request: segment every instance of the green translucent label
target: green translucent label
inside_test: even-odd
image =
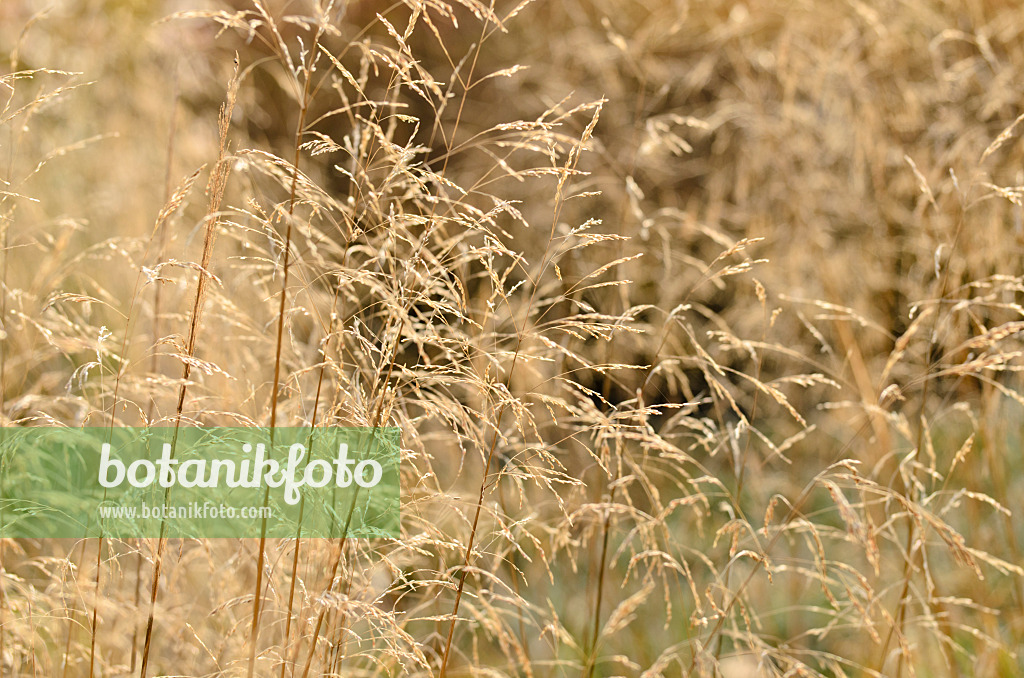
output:
[[[398,428],[136,428],[45,428],[0,428],[0,537],[53,538],[111,537],[116,538],[151,537],[207,538],[212,537],[398,537],[400,516],[400,441]]]

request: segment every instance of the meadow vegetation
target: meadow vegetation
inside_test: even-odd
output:
[[[0,415],[4,426],[398,426],[402,432],[402,533],[396,540],[0,540],[0,675],[43,676],[721,676],[1020,676],[1024,671],[1022,386],[1024,302],[1024,18],[1017,3],[992,0],[877,2],[538,0],[534,2],[321,0],[3,0],[0,4]]]

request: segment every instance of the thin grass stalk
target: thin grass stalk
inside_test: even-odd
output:
[[[270,435],[270,445],[273,450],[274,430],[276,426],[282,356],[284,324],[289,276],[294,210],[297,197],[299,166],[301,158],[301,148],[311,96],[311,86],[313,71],[319,56],[319,43],[323,33],[326,16],[322,16],[303,67],[303,88],[300,103],[299,117],[295,134],[294,152],[291,181],[286,219],[286,232],[284,245],[282,271],[282,282],[278,312],[273,383],[271,396]],[[265,559],[266,529],[266,518],[264,514],[258,548],[256,579],[254,595],[247,676],[250,678],[254,675],[262,597],[262,582]],[[264,496],[264,507],[269,502],[269,486]],[[330,13],[331,1],[326,8],[326,13]],[[289,622],[291,616],[289,602]]]
[[[516,643],[522,670],[526,673],[526,678],[533,678],[534,675],[529,644],[526,634],[524,605],[516,605],[517,624],[519,637]],[[518,550],[513,548],[509,553],[510,584],[517,599],[522,600],[522,596],[518,565],[519,555]],[[498,485],[499,507],[504,515],[509,515],[504,487],[499,480]]]
[[[177,70],[175,72],[171,116],[165,156],[164,197],[164,204],[168,205],[171,200],[175,140],[177,128],[178,106],[179,98]],[[161,328],[160,322],[162,295],[162,285],[158,282],[154,287],[154,300],[151,335],[154,343],[160,340]],[[135,579],[134,607],[138,612],[141,599],[141,574],[143,557],[142,552],[142,539],[137,542]],[[130,665],[129,672],[134,673],[136,665],[139,628],[136,623],[132,635]],[[159,238],[156,255],[156,261],[162,260],[166,245],[167,229],[161,227],[158,234]],[[156,401],[152,397],[147,404],[146,422],[147,426],[152,423]],[[150,361],[150,373],[157,374],[159,370],[159,354],[154,351]]]
[[[601,616],[604,588],[605,573],[607,568],[607,559],[610,533],[611,511],[606,510],[602,525],[601,549],[597,570],[597,581],[595,595],[594,612],[592,620],[592,632],[588,640],[586,648],[586,660],[582,675],[586,678],[592,678],[596,669],[597,648],[601,626]],[[616,486],[613,480],[611,484],[612,488],[607,501],[610,506],[613,502]]]
[[[0,318],[7,319],[7,304],[9,272],[9,234],[13,211],[13,207],[11,212],[3,214],[0,220],[2,231],[2,249],[0,253],[2,264],[0,299]],[[6,595],[3,576],[6,571],[3,555],[4,543],[0,539],[0,649],[4,641],[5,626],[4,621]],[[6,404],[7,388],[7,337],[0,341],[0,396]],[[71,612],[68,616],[68,624],[62,662],[62,677],[66,677],[69,664],[71,643],[74,632],[75,614]],[[45,10],[34,15],[22,30],[21,37],[10,56],[10,72],[18,70],[19,52],[22,40],[31,25],[45,14]],[[17,137],[8,146],[8,159],[6,177],[3,182],[3,186],[9,186],[13,171],[15,152]],[[84,563],[85,551],[85,541],[83,540],[78,560]],[[64,605],[65,612],[71,610],[65,598]],[[0,416],[7,417],[0,411]]]
[[[324,596],[328,596],[333,592],[334,584],[346,544],[349,523],[346,522],[341,537],[337,540],[334,555],[331,559],[330,574],[325,589]],[[328,607],[324,604],[318,613],[314,628],[310,647],[303,664],[302,677],[307,678],[311,667],[312,661]],[[332,312],[327,334],[324,340],[323,358],[324,362],[321,366],[318,382],[317,395],[314,404],[313,423],[315,424],[316,414],[321,392],[321,387],[325,373],[329,340],[333,333],[335,314]],[[335,291],[331,309],[335,308],[340,298],[340,279]],[[301,649],[301,644],[296,644],[292,663],[294,666]],[[356,498],[355,495],[349,509],[347,521],[350,521],[354,510]],[[346,248],[345,256],[346,260],[349,252]]]
[[[11,219],[8,213],[0,214],[0,227],[2,231],[0,251],[0,266],[3,270],[0,274],[0,318],[7,318],[9,227]],[[0,657],[4,657],[7,615],[6,570],[6,540],[0,537]],[[0,341],[0,403],[6,403],[7,385],[7,338],[3,337]],[[10,144],[8,164],[4,185],[9,185],[13,163],[13,148],[14,144]],[[5,427],[7,416],[0,407],[0,444],[6,437]],[[0,528],[4,525],[3,509],[0,507]],[[0,675],[4,671],[0,665]],[[12,64],[12,69],[16,64]]]
[[[380,382],[380,393],[371,421],[372,428],[382,425],[387,392],[387,385],[390,381],[396,363],[412,302],[411,298],[400,317],[397,331],[392,346],[386,374]],[[445,152],[440,175],[444,177],[451,155],[450,151],[459,128],[466,99],[471,86],[465,83],[471,82],[483,42],[488,35],[488,24],[484,23],[481,30],[481,37],[476,43],[468,75],[465,81],[459,107],[453,126],[452,137],[448,142],[449,152]],[[433,201],[430,214],[427,220],[428,227],[419,242],[414,259],[418,254],[419,248],[425,246],[435,226],[435,218],[438,201]],[[318,617],[313,643],[303,674],[305,678],[308,672],[312,655],[323,619],[322,612]],[[443,132],[440,123],[440,115],[435,115],[428,147],[432,145],[438,131]],[[347,618],[347,614],[343,614],[338,633],[342,634]],[[458,72],[446,49],[441,45],[453,68]],[[349,521],[354,508],[355,496],[349,512]],[[390,92],[395,80],[394,74],[388,88]],[[337,560],[331,570],[336,571]],[[343,534],[347,535],[348,524]],[[342,537],[342,548],[346,537]],[[341,553],[337,555],[340,560]],[[436,190],[440,192],[440,186]]]
[[[526,326],[533,308],[543,275],[551,261],[551,247],[564,203],[564,191],[570,175],[575,171],[579,158],[597,123],[601,108],[599,103],[593,117],[581,136],[579,143],[570,153],[559,179],[556,191],[551,226],[537,275],[533,279],[530,296],[524,308],[513,356],[505,378],[504,389],[507,393],[521,353],[526,334]],[[472,557],[492,463],[495,455],[502,418],[507,406],[507,400],[503,400],[495,415],[494,430],[486,456],[469,537],[465,551],[440,669],[439,678],[444,678],[447,671],[458,613]]]
[[[333,590],[334,582],[337,576],[337,572],[348,541],[348,535],[355,506],[358,495],[358,486],[356,486],[343,528],[341,533],[343,536],[339,538],[334,560],[331,569],[331,574],[325,594],[330,594]],[[318,615],[313,634],[311,645],[303,669],[302,678],[308,678],[308,675],[324,618],[325,613],[328,608],[325,604]],[[338,628],[343,629],[345,625],[344,621],[347,610],[343,613],[343,619]]]
[[[596,651],[599,634],[604,581],[609,539],[610,521],[611,516],[609,511],[602,522],[601,550],[599,561],[599,572],[592,623],[593,629],[586,652],[588,656],[582,674],[590,678],[596,668]],[[640,121],[646,105],[647,95],[646,85],[647,75],[642,73],[640,81],[639,94],[636,98],[633,116],[635,120]],[[632,131],[632,140],[630,147],[629,177],[633,175],[636,170],[641,127],[635,124]],[[611,374],[606,370],[602,380],[602,396],[607,402],[611,386]],[[641,391],[638,409],[643,409],[643,395],[654,367],[658,362],[657,357],[648,369]],[[618,219],[619,223],[626,224],[629,213],[629,204],[623,200]],[[613,503],[618,475],[617,468],[616,477],[610,484],[612,488],[607,502]],[[610,362],[611,341],[605,347],[605,364]],[[665,332],[657,352],[659,356],[668,336]]]
[[[328,607],[327,605],[322,605],[317,617],[314,627],[310,648],[305,660],[302,673],[302,678],[308,678],[309,673],[313,657],[316,651],[316,646]],[[345,537],[340,537],[336,544],[335,552],[325,593],[329,595],[333,590],[334,582],[336,578],[341,558],[345,545]]]
[[[0,318],[7,318],[8,262],[9,232],[10,218],[8,213],[0,214],[0,228],[2,232],[0,239],[0,284]],[[7,614],[6,571],[6,561],[5,554],[6,540],[0,537],[0,657],[4,656]],[[0,341],[0,403],[6,403],[7,383],[7,338],[3,337]],[[14,144],[10,144],[8,164],[4,185],[9,184],[13,162],[13,148]],[[7,437],[3,428],[6,424],[7,416],[0,407],[0,443]],[[3,508],[0,508],[0,528],[4,525]],[[0,666],[0,674],[4,670]],[[12,69],[16,64],[12,64]]]
[[[97,541],[97,546],[95,568],[94,592],[95,597],[93,604],[91,619],[90,636],[89,670],[88,677],[92,678],[95,674],[96,641],[98,622],[98,608],[100,599],[101,585],[102,559],[103,549],[105,540],[101,534]]]
[[[69,612],[67,633],[65,639],[65,645],[63,655],[63,661],[62,678],[67,678],[70,659],[71,646],[75,628],[75,618],[78,611],[69,607],[65,600],[65,610]],[[84,564],[87,539],[82,538],[78,561]]]
[[[464,556],[454,602],[439,675],[442,678],[446,675],[459,607],[464,589],[469,566],[472,560],[472,552],[476,538],[491,466],[496,448],[499,428],[506,407],[504,402],[499,408],[495,418],[495,430],[487,452],[477,499],[474,511],[474,516]],[[506,378],[506,388],[519,357],[523,336],[519,335],[511,366]],[[529,303],[528,308],[533,305]]]
[[[479,56],[485,40],[494,31],[488,32],[489,23],[485,21],[481,28],[481,35],[474,47],[473,56],[467,76],[464,81],[458,74],[459,67],[455,65],[443,43],[439,44],[453,70],[453,78],[458,78],[463,88],[450,139],[445,139],[446,149],[439,175],[443,177],[446,173],[462,118],[464,108],[472,82]],[[385,378],[381,382],[381,394],[371,421],[373,426],[379,426],[382,421],[383,410],[387,389],[396,364],[402,336],[405,330],[408,314],[413,302],[410,300],[400,317],[398,330],[393,344]],[[435,221],[438,199],[431,202],[431,210],[427,219],[427,226],[413,257],[419,257],[419,249],[425,246],[436,225]],[[440,108],[436,110],[427,147],[431,149],[439,131],[444,139],[444,131],[441,122],[440,110],[446,105],[442,102]],[[397,76],[393,74],[388,90],[392,88]],[[440,196],[440,185],[435,191],[435,198]]]
[[[197,338],[200,326],[217,227],[220,222],[220,209],[231,168],[229,160],[227,139],[240,81],[239,61],[236,55],[232,76],[229,82],[226,103],[220,108],[219,123],[219,140],[218,159],[212,171],[208,187],[210,202],[205,219],[206,223],[201,263],[189,326],[189,332],[186,344],[186,354],[188,358],[194,357]],[[165,522],[161,521],[150,591],[150,604],[145,633],[140,674],[140,678],[146,678],[151,649],[156,603],[166,542],[165,535]],[[190,360],[184,360],[180,387],[177,401],[173,436],[171,446],[172,458],[176,446],[191,367]]]
[[[981,427],[979,438],[981,448],[985,453],[987,464],[990,470],[990,479],[994,488],[994,498],[1003,505],[1007,507],[1011,503],[1008,499],[1007,478],[1012,476],[1006,463],[1005,455],[997,454],[997,443],[984,427]],[[1013,514],[1003,514],[1002,518],[1007,545],[1013,558],[1011,562],[1024,562],[1024,558],[1016,534]],[[1016,596],[1016,605],[1020,608],[1024,608],[1024,578],[1018,577],[1014,579],[1014,592]],[[1000,393],[994,391],[990,383],[985,383],[985,400],[987,407],[998,406]],[[993,414],[987,414],[986,418],[993,418]]]
[[[0,322],[6,323],[8,310],[10,229],[16,205],[0,214],[0,232],[2,232],[0,248]],[[8,597],[6,585],[6,540],[0,537],[0,660],[5,656],[5,652]],[[24,38],[30,27],[50,10],[46,9],[36,13],[26,22],[16,43],[9,55],[9,72],[13,73],[19,70],[20,52]],[[0,339],[0,403],[6,404],[8,381],[8,338],[6,335]],[[12,135],[7,147],[7,160],[2,185],[10,187],[15,165],[15,151],[21,136]],[[4,428],[9,418],[0,406],[0,443],[6,438]],[[0,200],[0,207],[12,196],[4,195]],[[3,513],[0,509],[0,527],[3,527]],[[0,661],[0,676],[3,674],[3,662]],[[69,625],[68,634],[69,643],[71,630]],[[7,113],[7,104],[2,109]],[[13,87],[9,93],[13,98]]]
[[[723,628],[727,619],[746,589],[758,573],[758,568],[752,568],[732,594],[731,598],[720,609],[714,622],[700,646],[706,647],[717,639]],[[781,522],[781,525],[786,525],[801,515],[803,508],[818,485],[820,474],[810,480],[804,487]],[[830,461],[828,467],[841,460],[843,456],[857,439],[873,424],[870,415],[836,453]],[[768,553],[782,537],[784,531],[780,530],[763,546],[763,552]],[[697,668],[699,657],[698,652],[693,652],[688,666],[686,675],[693,675]]]
[[[410,300],[401,315],[393,343],[386,373],[380,383],[381,392],[371,420],[371,426],[376,427],[381,425],[388,385],[398,358],[398,353],[412,301]],[[488,33],[486,22],[481,29],[481,39],[476,43],[469,73],[465,81],[459,107],[453,127],[452,138],[448,146],[453,145],[462,117],[463,110],[470,86],[465,82],[471,82],[483,42]],[[321,610],[316,623],[311,646],[304,668],[302,676],[306,678],[308,674],[324,617],[324,610]],[[430,214],[427,220],[428,226],[417,247],[424,247],[435,225],[434,220],[438,202],[433,200]],[[332,567],[332,578],[329,585],[328,591],[333,589],[334,578],[344,549],[348,528],[347,523],[341,540],[339,549]],[[434,118],[428,147],[432,145],[437,132],[441,130],[439,113]],[[452,153],[446,152],[444,157],[440,174],[444,175]],[[342,633],[346,624],[347,614],[343,614],[338,633]],[[443,44],[441,46],[455,72],[458,72]],[[347,520],[350,520],[355,503],[354,496]],[[445,665],[448,660],[445,654]],[[395,76],[391,76],[393,84]]]
[[[347,630],[348,608],[346,604],[341,612],[341,620],[337,625],[334,647],[336,647],[334,661],[330,664],[331,670],[331,675],[342,675],[340,672],[344,661],[347,657],[346,648],[348,636],[345,632]],[[351,592],[353,583],[353,579],[350,575],[345,581],[345,588],[343,594],[343,599],[348,602]],[[345,533],[347,533],[351,518],[354,509],[356,492],[354,497],[345,528]],[[354,560],[355,554],[351,554]],[[350,548],[351,552],[355,548]]]
[[[135,564],[133,609],[138,613],[140,609],[142,590],[142,564],[144,559],[142,555],[142,550],[143,542],[141,539],[137,541],[137,548]],[[139,630],[138,619],[133,620],[132,640],[129,673],[134,674],[137,661],[137,649]]]
[[[753,437],[748,431],[743,450],[735,462],[734,473],[737,479],[736,494],[736,510],[742,516],[742,510],[740,506],[743,492],[746,466],[742,464],[742,460],[748,458]],[[767,344],[767,334],[769,326],[769,313],[765,302],[764,291],[759,287],[759,298],[761,302],[763,314],[762,336],[761,340],[762,344]],[[756,420],[761,394],[760,388],[754,392],[748,420],[751,427]],[[762,379],[764,352],[759,350],[757,357],[754,380],[759,383]],[[722,635],[718,635],[714,656],[716,662],[720,659],[724,644]],[[729,589],[733,573],[733,568],[729,568],[725,573],[725,589]],[[719,415],[720,425],[722,419]]]
[[[292,570],[292,576],[290,581],[283,654],[286,660],[282,662],[280,678],[284,678],[288,654],[291,643],[290,638],[295,588],[298,573],[302,518],[305,497],[303,495],[300,505],[299,527],[295,539],[295,546],[293,551]],[[332,304],[331,322],[323,342],[322,354],[324,362],[320,366],[310,425],[312,430],[316,427],[319,407],[326,366],[328,345],[334,330],[334,312],[340,293],[340,287],[337,287]],[[292,663],[292,671],[294,674],[294,657]]]
[[[753,568],[743,580],[722,609],[701,645],[705,647],[719,636],[729,615],[741,596],[758,572],[758,568]],[[876,670],[881,675],[892,637],[896,633],[902,633],[901,613],[909,591],[909,579],[908,572],[911,567],[910,561],[905,562],[903,589],[899,598],[900,609],[885,641]],[[862,425],[833,456],[828,465],[830,467],[839,461],[856,439],[870,426],[877,434],[879,430],[879,417],[874,413],[868,413]],[[817,484],[817,475],[803,489],[792,504],[782,524],[787,524],[799,515]],[[947,287],[948,267],[943,272],[939,288],[940,294],[939,299],[944,299]],[[781,529],[767,543],[762,549],[764,553],[769,552],[783,535]],[[951,249],[955,252],[963,227],[962,214],[953,240]],[[698,654],[694,651],[688,669],[689,673],[695,672],[698,661]],[[925,375],[922,379],[927,390],[931,365],[927,365]],[[908,531],[908,545],[912,545],[914,540],[913,523]],[[922,442],[923,426],[919,426],[918,443],[919,449]],[[921,415],[923,418],[925,397],[922,397]],[[937,318],[933,318],[933,335]],[[879,437],[887,440],[888,436],[883,433]],[[900,667],[903,660],[901,652]]]
[[[914,544],[918,541],[917,522],[911,519],[908,523],[908,530],[905,550],[906,556],[902,577],[902,583],[895,619],[886,636],[879,658],[878,671],[883,671],[891,642],[894,636],[903,637],[907,606],[909,602],[910,583],[914,572],[918,570],[918,561],[923,559],[923,537],[916,549]],[[925,356],[926,364],[919,381],[923,382],[917,421],[916,450],[922,450],[924,443],[926,405],[930,391],[932,365],[932,352],[935,342],[940,313],[936,312],[931,319],[931,324]],[[949,275],[950,267],[948,262],[937,281],[937,304],[942,304],[948,293]],[[950,258],[957,252],[964,224],[963,212],[961,211],[950,247]],[[955,658],[945,644],[941,644],[947,656],[947,663],[952,675],[957,675]],[[909,494],[914,492],[915,483],[903,481],[899,468],[896,480],[901,480],[904,493]],[[896,678],[901,678],[903,672],[905,653],[901,650],[897,661]],[[914,467],[910,472],[916,477],[918,471]]]
[[[600,550],[598,561],[596,590],[594,594],[594,610],[591,621],[592,629],[585,648],[585,660],[581,676],[585,678],[592,678],[596,667],[596,654],[600,634],[605,574],[611,525],[611,513],[606,511],[601,527]],[[653,384],[652,379],[655,369],[660,363],[662,354],[669,338],[667,322],[661,334],[654,358],[646,369],[637,398],[637,410],[642,412],[648,399],[648,390]],[[617,464],[615,475],[608,484],[611,488],[607,501],[609,505],[613,504],[620,474]],[[684,297],[684,304],[700,285],[708,280],[711,273],[710,266],[697,282],[689,289]],[[606,371],[602,386],[602,396],[607,400],[611,384],[610,375]],[[610,362],[610,343],[606,349],[606,362]],[[625,207],[620,219],[625,220]],[[719,411],[718,418],[721,424],[722,417]],[[640,101],[636,110],[640,111]],[[755,411],[757,401],[755,393]]]
[[[167,160],[165,175],[164,207],[158,216],[142,257],[143,262],[148,261],[150,249],[158,232],[163,236],[167,231],[162,227],[177,206],[171,198],[171,162],[173,155],[174,127],[175,112],[172,112],[172,120],[168,143]],[[98,539],[95,567],[95,583],[96,599],[93,606],[91,620],[89,677],[94,676],[98,621],[98,606],[101,583],[102,563],[102,556],[105,539],[102,534]],[[140,265],[126,316],[125,329],[119,355],[126,361],[130,339],[132,318],[142,285],[145,268],[144,264]],[[108,443],[112,440],[113,430],[116,423],[116,411],[119,400],[120,387],[127,368],[126,363],[117,370],[112,397],[109,427]],[[134,670],[134,660],[137,632],[133,635],[132,654],[132,670]],[[138,599],[138,584],[135,591]],[[191,186],[190,180],[185,186]],[[136,558],[142,558],[140,552]],[[156,353],[153,358],[156,362]]]
[[[288,664],[287,659],[290,642],[291,627],[292,623],[295,587],[298,576],[299,557],[301,542],[301,521],[304,505],[304,499],[302,499],[300,509],[300,522],[295,539],[295,545],[293,549],[292,568],[292,574],[289,586],[288,603],[285,633],[283,644],[280,677],[284,678]]]

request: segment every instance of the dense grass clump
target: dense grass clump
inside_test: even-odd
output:
[[[1024,128],[1024,18],[1014,2],[625,2],[621,0],[506,2],[275,0],[38,3],[6,0],[0,6],[0,323],[0,415],[4,426],[397,426],[402,430],[403,532],[396,540],[0,540],[0,675],[370,676],[1019,676],[1024,669],[1022,382],[1024,191],[1019,137]]]

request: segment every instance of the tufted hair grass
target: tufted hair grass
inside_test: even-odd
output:
[[[1013,3],[688,2],[411,0],[393,3],[262,0],[56,3],[47,10],[13,0],[0,4],[0,384],[3,426],[398,426],[402,432],[402,536],[391,540],[0,540],[0,675],[377,676],[724,676],[1018,676],[1024,668],[1021,472],[1024,191],[1020,169],[1022,20]]]

